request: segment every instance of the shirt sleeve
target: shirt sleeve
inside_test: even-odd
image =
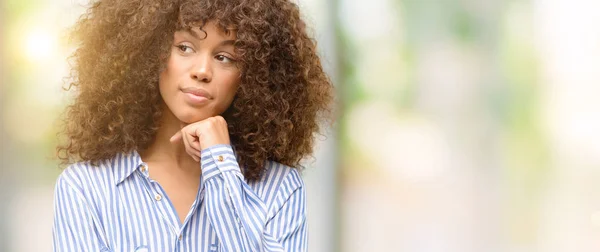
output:
[[[203,150],[201,154],[202,176],[202,182],[205,187],[205,202],[209,220],[216,232],[224,251],[264,251],[268,252],[281,251],[289,252],[306,251],[307,247],[307,230],[305,192],[303,186],[291,186],[302,183],[287,183],[278,198],[281,201],[277,209],[273,214],[269,214],[266,204],[262,200],[245,181],[230,145],[216,145]]]
[[[53,247],[53,251],[57,252],[64,251],[110,251],[105,245],[100,236],[94,223],[94,216],[82,193],[72,187],[65,177],[65,172],[58,179],[56,183],[54,201]]]

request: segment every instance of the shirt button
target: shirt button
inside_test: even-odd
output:
[[[180,240],[182,240],[183,236],[181,233],[178,238]]]
[[[224,159],[222,155],[219,155],[217,159],[218,159],[218,161],[222,162]]]
[[[147,169],[145,165],[141,165],[141,168],[140,168],[142,172],[145,172]]]
[[[163,198],[162,197],[160,194],[156,194],[155,196],[155,200],[158,201],[159,201]]]

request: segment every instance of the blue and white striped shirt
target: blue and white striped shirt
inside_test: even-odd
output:
[[[53,237],[54,241],[54,251],[265,251],[307,251],[306,195],[303,180],[296,169],[271,161],[266,162],[264,173],[259,181],[246,183],[231,145],[216,145],[201,151],[202,177],[198,194],[184,222],[180,223],[177,213],[160,185],[149,177],[149,168],[141,159],[137,151],[118,155],[95,166],[86,161],[71,165],[58,177],[55,192]]]

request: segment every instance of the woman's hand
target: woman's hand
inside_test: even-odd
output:
[[[221,144],[230,144],[230,141],[227,123],[222,116],[214,116],[198,122],[187,125],[170,138],[170,142],[174,143],[182,139],[184,143],[187,152],[195,161],[199,162],[200,160],[201,151],[214,145]]]

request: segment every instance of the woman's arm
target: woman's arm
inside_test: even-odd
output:
[[[307,241],[307,230],[305,192],[300,178],[296,172],[290,172],[284,179],[275,199],[276,211],[271,213],[263,201],[254,192],[244,179],[230,145],[215,145],[201,151],[202,176],[205,189],[205,202],[209,219],[216,232],[225,251],[306,251]]]
[[[304,188],[299,174],[294,170],[288,173],[278,190],[273,209],[277,210],[269,213],[266,205],[245,181],[231,146],[226,122],[222,116],[214,116],[198,122],[183,126],[181,130],[171,137],[171,142],[183,141],[187,153],[197,161],[201,161],[202,177],[202,186],[205,191],[205,203],[209,220],[214,228],[225,251],[306,251],[306,208]]]
[[[54,201],[53,249],[53,251],[109,251],[100,235],[103,232],[98,232],[96,225],[97,218],[83,196],[83,193],[74,186],[68,176],[67,170],[58,179],[56,183]]]

